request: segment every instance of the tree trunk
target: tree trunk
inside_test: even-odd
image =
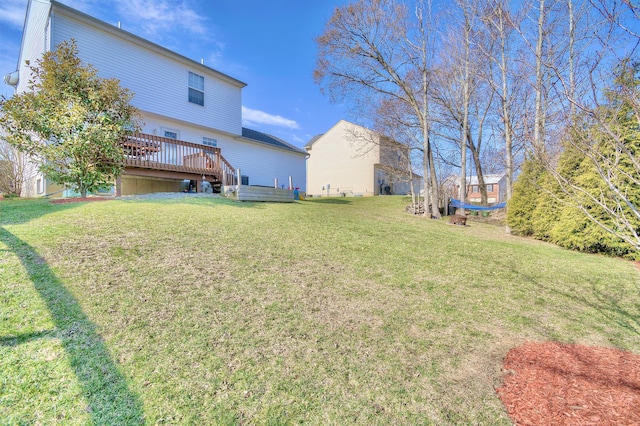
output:
[[[536,155],[542,158],[544,153],[544,123],[543,100],[543,42],[545,35],[544,29],[545,17],[545,0],[539,0],[538,34],[535,55],[535,65],[536,79],[535,88],[536,92],[535,107],[535,116],[533,148]]]
[[[463,2],[464,24],[464,42],[465,56],[463,66],[463,112],[460,144],[461,156],[461,172],[460,177],[461,185],[460,198],[461,202],[466,202],[466,155],[468,139],[469,125],[470,82],[470,72],[469,68],[470,56],[470,36],[471,26],[467,2]]]
[[[483,174],[482,166],[480,156],[478,150],[472,149],[474,150],[470,150],[472,155],[472,159],[474,163],[476,174],[478,181],[478,185],[481,195],[481,203],[486,206],[487,202],[487,192]]]
[[[439,199],[438,192],[438,187],[437,176],[435,168],[435,163],[432,149],[429,143],[428,159],[430,167],[431,173],[431,198],[430,202],[432,206],[431,212],[432,218],[440,219],[441,215],[439,210],[438,199]]]

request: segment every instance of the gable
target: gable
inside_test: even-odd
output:
[[[140,110],[237,135],[241,134],[242,120],[241,101],[241,90],[247,84],[135,35],[51,0],[49,35],[43,34],[42,27],[35,30],[36,36],[49,39],[45,50],[54,49],[60,42],[72,39],[76,41],[80,58],[97,69],[101,77],[119,79],[121,85],[134,93],[132,104]],[[189,102],[189,72],[203,77],[203,106]],[[28,5],[49,4],[38,0],[31,0]]]

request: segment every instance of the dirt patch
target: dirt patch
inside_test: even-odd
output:
[[[73,197],[71,198],[66,198],[54,199],[50,200],[50,203],[55,204],[64,204],[78,202],[83,202],[104,201],[111,200],[114,198],[102,197]]]
[[[504,226],[506,218],[506,213],[505,209],[496,209],[488,212],[484,211],[479,211],[477,215],[473,215],[470,211],[467,211],[467,221],[481,222],[497,226]],[[483,216],[483,213],[488,214],[488,216]]]
[[[518,425],[640,425],[640,355],[614,349],[552,342],[537,343],[530,342],[511,350],[504,359],[504,371],[506,375],[502,386],[497,391],[513,421]]]

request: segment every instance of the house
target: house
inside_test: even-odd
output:
[[[421,176],[409,173],[408,150],[402,145],[365,128],[342,119],[325,133],[314,137],[304,147],[308,153],[307,164],[307,196],[367,196],[387,194],[405,194],[411,192],[410,183],[414,180],[414,191],[419,192],[420,188]]]
[[[97,69],[101,77],[119,79],[121,85],[135,94],[131,102],[142,114],[142,133],[122,143],[127,157],[124,172],[115,185],[116,194],[128,194],[181,190],[189,181],[202,190],[206,181],[213,185],[234,184],[240,169],[240,183],[248,185],[273,186],[275,181],[288,184],[290,178],[295,186],[304,189],[306,152],[282,140],[258,131],[242,127],[242,93],[245,83],[198,62],[53,0],[28,0],[17,71],[7,74],[4,80],[20,92],[26,90],[30,72],[24,61],[35,62],[45,52],[53,50],[62,42],[74,39],[77,45],[79,58]],[[43,176],[37,176],[26,195],[64,194],[64,188],[56,187]]]
[[[484,175],[484,181],[487,191],[487,204],[494,204],[506,201],[506,174],[492,174]],[[481,190],[479,185],[478,176],[467,177],[466,194],[466,201],[470,203],[481,203]],[[460,177],[451,176],[445,180],[445,190],[449,198],[459,199],[459,187]]]

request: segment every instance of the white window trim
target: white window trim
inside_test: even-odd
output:
[[[166,132],[175,133],[176,135],[176,140],[180,140],[180,131],[176,129],[168,128],[161,128],[162,136],[163,137],[167,137],[166,134]]]
[[[204,80],[204,76],[201,75],[191,71],[188,71],[187,81],[188,89],[188,95],[187,99],[189,103],[191,103],[195,105],[204,106],[205,87]],[[189,90],[193,90],[201,93],[202,95],[202,104],[189,100]],[[194,86],[191,85],[191,75],[197,76],[198,77],[202,79],[202,88]]]
[[[213,147],[217,147],[217,140],[218,139],[205,136],[203,136],[202,139],[202,144],[206,146]]]

